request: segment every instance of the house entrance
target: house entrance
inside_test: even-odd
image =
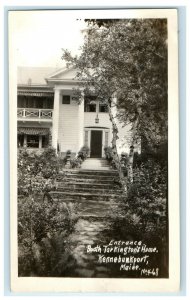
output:
[[[90,153],[91,153],[90,157],[95,158],[101,158],[102,156],[102,131],[91,130],[91,147],[90,145],[91,150]]]

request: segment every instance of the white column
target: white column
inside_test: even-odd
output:
[[[59,124],[59,113],[60,97],[60,90],[56,89],[55,88],[54,97],[54,105],[53,116],[52,133],[52,145],[56,150],[57,151],[58,136]]]
[[[28,135],[24,134],[24,140],[23,145],[26,149],[27,145],[27,136]]]
[[[40,135],[39,138],[39,149],[43,148],[42,147],[42,135]]]
[[[102,157],[104,157],[105,151],[104,152],[105,142],[105,130],[102,130]]]
[[[82,96],[83,98],[80,104],[79,103],[78,116],[78,147],[77,151],[81,150],[80,149],[84,144],[85,143],[84,138],[84,96]]]

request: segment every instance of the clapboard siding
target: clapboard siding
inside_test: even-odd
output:
[[[84,101],[82,101],[78,107],[78,149],[79,151],[81,147],[84,146]]]
[[[109,146],[112,138],[112,125],[109,119],[109,115],[106,113],[98,113],[99,120],[99,124],[95,123],[96,113],[86,113],[88,112],[83,113],[83,106],[75,103],[68,105],[64,105],[60,103],[59,122],[59,139],[58,137],[61,152],[67,152],[65,151],[70,150],[76,154],[84,143],[84,127],[93,127],[95,126],[100,127],[104,127],[109,128],[109,142],[108,144]],[[119,138],[117,141],[118,151],[119,154],[124,151],[129,153],[131,142],[131,136],[130,125],[126,126],[122,129],[122,124],[118,123],[117,124],[119,130],[118,134]]]
[[[97,114],[92,112],[85,112],[84,115],[84,126],[87,127],[93,126],[102,127],[106,127],[111,128],[111,122],[110,122],[108,113],[99,113],[98,115],[99,121],[98,125],[96,122],[95,124],[95,119]]]
[[[79,106],[76,104],[71,103],[73,104],[68,105],[60,104],[59,117],[59,136],[58,141],[60,145],[60,151],[63,152],[67,152],[65,151],[70,150],[73,152],[78,152],[78,136],[79,138],[78,132],[79,128],[78,127],[78,114]]]

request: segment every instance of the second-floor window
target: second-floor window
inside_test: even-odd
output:
[[[20,95],[19,97],[18,95],[17,104],[18,108],[29,108],[46,109],[53,109],[53,98],[51,97],[40,97],[28,96],[24,96]]]
[[[84,101],[84,112],[96,112],[96,97],[94,96],[85,96]]]
[[[70,95],[63,95],[62,98],[62,104],[70,104]]]
[[[108,108],[106,104],[102,103],[99,103],[99,112],[107,113],[108,112]]]
[[[106,113],[108,112],[107,105],[99,101],[96,100],[98,99],[94,96],[86,96],[84,100],[84,112],[99,112]],[[98,102],[99,104],[98,110],[97,108]]]

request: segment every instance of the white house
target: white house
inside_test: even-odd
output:
[[[42,149],[51,145],[63,155],[69,149],[74,155],[79,151],[81,147],[85,145],[89,147],[90,151],[90,157],[104,157],[104,147],[111,145],[112,133],[112,127],[107,110],[107,107],[103,104],[93,100],[89,102],[85,97],[79,104],[75,96],[73,89],[77,87],[79,82],[75,79],[76,71],[73,69],[61,69],[57,70],[52,68],[32,68],[20,67],[18,70],[18,94],[17,117],[18,123],[18,147],[25,147],[28,149]],[[118,147],[120,154],[122,151],[129,152],[129,141],[130,135],[129,126],[124,128],[118,122],[119,134]]]

